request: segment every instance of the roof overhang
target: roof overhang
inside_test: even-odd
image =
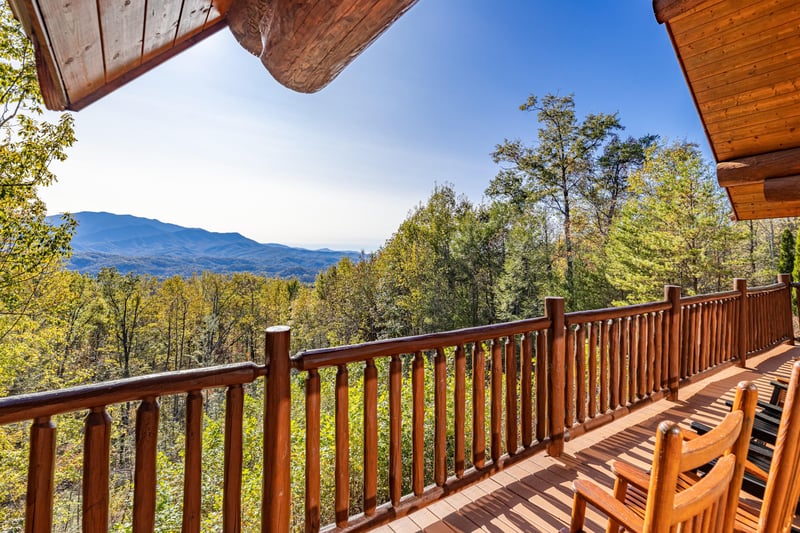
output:
[[[243,47],[257,56],[277,80],[288,87],[303,92],[314,92],[325,86],[366,47],[418,0],[318,0],[307,2],[287,0],[71,0],[60,2],[49,0],[8,0],[34,46],[39,80],[46,106],[53,110],[79,110],[210,35],[228,26]]]
[[[657,20],[665,24],[709,140],[717,165],[717,177],[720,185],[726,188],[736,218],[740,220],[800,216],[800,2],[794,0],[654,0],[653,5]]]

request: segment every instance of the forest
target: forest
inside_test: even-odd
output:
[[[106,269],[92,277],[64,269],[74,224],[67,214],[61,226],[46,223],[46,207],[36,192],[56,180],[48,165],[64,158],[75,140],[73,118],[66,113],[54,122],[43,120],[32,51],[2,3],[0,53],[0,381],[0,397],[153,373],[245,361],[263,362],[264,328],[282,323],[291,326],[292,352],[541,316],[545,296],[564,296],[568,310],[592,309],[662,299],[664,284],[680,285],[687,295],[731,289],[733,277],[746,277],[750,285],[772,283],[779,272],[798,272],[793,259],[800,254],[796,220],[732,222],[729,206],[697,144],[660,138],[656,132],[640,137],[627,136],[616,112],[577,116],[574,96],[529,96],[519,109],[530,116],[531,140],[499,140],[490,156],[498,166],[479,202],[469,200],[448,183],[435,184],[429,198],[412,207],[406,219],[377,251],[355,261],[346,259],[318,274],[313,283],[262,277],[245,272],[227,275],[206,272],[163,279]],[[159,460],[158,531],[175,531],[180,525],[184,399],[171,397],[162,400]],[[56,532],[80,529],[81,414],[59,416],[54,524]],[[28,425],[0,426],[0,530],[21,532],[24,515]],[[115,531],[130,531],[134,405],[111,408],[115,423],[112,438],[112,521]],[[245,405],[244,522],[258,525],[263,387],[249,387]],[[203,430],[204,463],[221,464],[223,396],[207,394]],[[221,511],[218,488],[222,480],[221,468],[204,468],[204,529],[213,529]],[[293,405],[294,466],[296,480],[302,479],[302,404]],[[332,450],[332,391],[323,389],[323,458]],[[359,373],[351,373],[352,443],[359,442],[358,407],[362,384]],[[296,515],[302,514],[302,481],[293,484]],[[323,471],[323,492],[332,490],[329,475]],[[359,466],[351,469],[352,484],[359,484]],[[331,520],[331,509],[324,509],[323,519]]]

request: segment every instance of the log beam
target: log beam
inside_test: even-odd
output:
[[[717,176],[719,184],[724,187],[738,186],[750,183],[756,183],[775,178],[800,175],[800,148],[793,148],[779,151],[755,155],[734,160],[717,163]]]
[[[778,178],[769,179],[764,181],[764,196],[767,202],[781,202],[796,201],[800,200],[800,175],[794,175]]]
[[[232,4],[227,16],[230,29],[241,45],[259,58],[270,73],[282,84],[294,90],[308,93],[318,91],[331,81],[362,51],[396,20],[415,4],[417,0],[321,0],[314,2],[298,2],[294,0],[238,0]]]

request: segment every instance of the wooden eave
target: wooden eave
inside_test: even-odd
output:
[[[657,21],[665,24],[716,160],[718,181],[726,190],[736,218],[740,220],[800,216],[800,3],[795,0],[654,0],[653,5]]]
[[[277,80],[288,87],[303,92],[314,92],[325,86],[366,47],[414,4],[417,0],[317,0],[313,2],[286,0],[68,0],[61,2],[42,0],[8,0],[13,11],[22,24],[35,49],[39,82],[46,105],[51,110],[79,110],[212,34],[227,26],[245,49],[257,56]]]

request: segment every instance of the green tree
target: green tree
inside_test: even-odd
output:
[[[565,264],[565,278],[567,293],[571,298],[575,295],[574,272],[575,249],[573,224],[575,215],[574,210],[582,192],[589,190],[595,162],[599,150],[615,131],[622,128],[615,114],[589,114],[580,122],[576,115],[573,94],[564,97],[548,94],[540,100],[532,94],[519,108],[523,111],[536,111],[539,124],[537,145],[527,147],[520,140],[506,141],[496,147],[492,155],[495,162],[504,166],[489,186],[489,196],[507,196],[514,205],[523,206],[528,203],[543,201],[561,217]]]
[[[741,237],[729,219],[728,207],[711,175],[711,171],[695,145],[684,142],[651,147],[642,169],[631,177],[631,193],[611,231],[607,252],[609,259],[607,274],[610,282],[624,294],[623,301],[630,303],[655,300],[661,297],[662,284],[677,284],[690,294],[722,290],[722,280],[729,280],[732,251]]]
[[[778,273],[786,273],[793,274],[795,263],[795,237],[791,229],[786,227],[781,234],[781,237],[777,270],[778,268]]]
[[[74,143],[73,119],[66,113],[55,123],[39,120],[42,114],[42,99],[37,84],[34,54],[17,21],[13,19],[6,2],[0,4],[0,342],[19,322],[21,317],[30,312],[45,277],[60,266],[62,259],[69,253],[69,245],[75,222],[66,215],[60,225],[47,224],[45,205],[38,196],[38,189],[55,182],[55,176],[49,168],[51,161],[66,159],[65,149]]]

